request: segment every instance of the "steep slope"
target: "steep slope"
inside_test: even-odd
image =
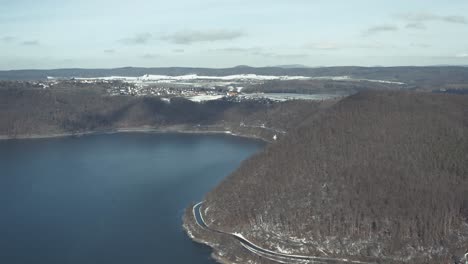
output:
[[[386,263],[441,263],[463,248],[468,248],[468,97],[417,93],[391,92],[365,92],[346,98],[324,114],[307,119],[279,142],[268,147],[261,153],[244,162],[238,170],[227,178],[206,197],[204,215],[210,227],[232,233],[241,233],[250,240],[271,250],[300,254],[376,260]]]

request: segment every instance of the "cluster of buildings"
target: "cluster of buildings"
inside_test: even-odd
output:
[[[182,97],[197,102],[222,99],[236,102],[247,101],[255,101],[266,103],[277,101],[300,100],[323,100],[333,98],[337,96],[336,94],[297,94],[275,93],[244,93],[244,87],[251,88],[263,84],[268,81],[274,80],[278,81],[311,79],[309,77],[293,76],[270,76],[248,75],[216,76],[207,76],[189,75],[179,76],[145,75],[140,77],[121,77],[117,76],[88,78],[58,78],[50,77],[45,81],[41,81],[33,84],[39,88],[45,89],[57,86],[61,88],[78,88],[83,87],[90,88],[103,89],[111,96],[152,96],[164,98]]]
[[[173,97],[183,97],[206,96],[235,96],[239,93],[231,89],[217,88],[206,88],[187,86],[177,86],[161,84],[143,85],[128,84],[128,85],[119,86],[115,86],[107,89],[108,93],[113,96],[119,95],[136,96],[150,96]]]

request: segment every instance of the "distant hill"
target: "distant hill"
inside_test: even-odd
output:
[[[169,68],[151,68],[129,67],[110,69],[78,69],[24,70],[0,71],[0,80],[46,80],[48,76],[65,78],[80,77],[95,77],[122,76],[137,77],[147,74],[177,76],[191,74],[195,74],[207,76],[222,76],[244,74],[251,74],[277,76],[282,76],[286,75],[293,76],[321,77],[328,76],[348,76],[355,79],[367,79],[402,82],[405,83],[404,89],[431,91],[454,89],[468,89],[468,67],[443,66],[421,67],[337,67],[311,68],[288,68],[292,65],[285,65],[288,67],[266,67],[258,68],[241,65],[233,68],[216,69],[204,68],[171,67]],[[331,84],[327,86],[335,86]]]
[[[287,69],[300,68],[309,68],[311,67],[300,64],[290,64],[288,65],[277,65],[272,67],[275,67]]]
[[[451,88],[450,85],[454,85],[468,88],[468,67],[350,67],[299,68],[269,67],[256,68],[247,66],[236,66],[238,67],[221,69],[199,68],[176,67],[164,68],[151,68],[129,67],[110,69],[81,69],[77,68],[71,69],[29,70],[0,71],[0,80],[46,80],[48,76],[69,78],[76,77],[135,76],[142,76],[146,74],[167,75],[175,76],[180,75],[193,74],[213,76],[222,76],[240,74],[247,74],[270,75],[276,76],[281,75],[289,75],[315,77],[328,76],[348,76],[356,78],[397,81],[404,82],[411,86],[411,85],[424,88],[430,87],[437,88],[444,85],[444,88]]]

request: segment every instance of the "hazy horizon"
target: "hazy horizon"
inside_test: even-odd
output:
[[[258,66],[242,65],[238,65],[223,67],[203,67],[181,66],[159,66],[155,67],[147,66],[128,66],[106,67],[94,67],[90,68],[84,67],[72,67],[50,68],[29,68],[7,69],[0,69],[0,71],[6,72],[11,71],[43,71],[66,70],[71,70],[75,69],[82,70],[111,70],[115,69],[136,68],[149,69],[168,68],[207,69],[231,69],[239,67],[262,68],[282,68],[286,69],[301,68],[308,68],[312,69],[317,68],[324,68],[347,67],[370,68],[387,68],[410,67],[468,67],[468,65],[417,65],[394,65],[388,66],[372,65],[368,66],[352,65],[340,65],[322,66],[318,66],[298,65],[298,67],[288,67],[293,65],[274,65]]]
[[[328,1],[320,0],[311,1],[301,0],[285,1],[210,0],[199,2],[181,0],[168,2],[143,0],[126,1],[120,0],[109,1],[73,0],[64,2],[52,0],[36,1],[21,0],[13,1],[0,0],[4,12],[0,12],[0,70],[33,69],[145,67],[184,67],[229,68],[238,65],[248,65],[253,67],[298,64],[314,67],[345,66],[411,66],[468,65],[468,1],[454,0],[449,3],[440,0],[428,1],[416,0],[409,2],[404,0],[386,1],[356,0],[346,2],[335,0]]]

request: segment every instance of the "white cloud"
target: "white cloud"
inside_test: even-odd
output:
[[[318,42],[316,43],[310,43],[305,45],[304,47],[308,49],[323,50],[335,50],[340,49],[345,47],[341,44],[332,42]]]
[[[346,49],[375,49],[392,48],[396,47],[387,43],[378,42],[363,42],[343,41],[341,42],[314,42],[305,44],[302,48],[313,50],[320,50],[325,51],[329,50],[330,51]]]
[[[135,36],[121,39],[118,41],[124,44],[131,45],[138,45],[147,44],[152,38],[152,34],[148,33],[140,33],[136,35]]]
[[[245,35],[245,33],[240,31],[224,30],[211,30],[207,31],[182,31],[171,34],[163,37],[162,39],[176,44],[190,44],[198,42],[213,42],[218,41],[231,40],[239,38]]]
[[[426,29],[426,25],[424,23],[418,22],[412,22],[407,24],[406,24],[405,28],[410,29],[424,30]]]
[[[152,59],[159,58],[160,56],[160,55],[149,53],[147,53],[143,55],[142,54],[141,58],[146,59]]]
[[[12,36],[2,36],[4,37],[0,37],[0,42],[6,42],[8,43],[14,41],[16,38]]]
[[[214,49],[209,51],[219,52],[236,53],[237,53],[249,56],[254,56],[267,58],[282,59],[291,59],[304,58],[309,56],[308,54],[304,53],[287,53],[271,51],[270,49],[267,49],[259,47],[246,48],[234,47],[228,47],[230,48]]]
[[[23,41],[21,44],[25,46],[36,46],[40,45],[39,41],[37,40],[30,40],[26,41]]]
[[[406,14],[401,14],[397,16],[401,18],[401,19],[413,22],[437,21],[449,23],[462,24],[468,24],[468,21],[466,17],[462,16],[453,15],[443,16],[430,13],[408,13]]]
[[[364,31],[363,34],[366,36],[374,35],[376,34],[388,32],[394,32],[399,30],[399,28],[397,26],[393,25],[381,25],[377,26],[371,27]]]
[[[410,45],[411,47],[422,48],[430,48],[431,46],[431,45],[424,43],[411,43]]]

